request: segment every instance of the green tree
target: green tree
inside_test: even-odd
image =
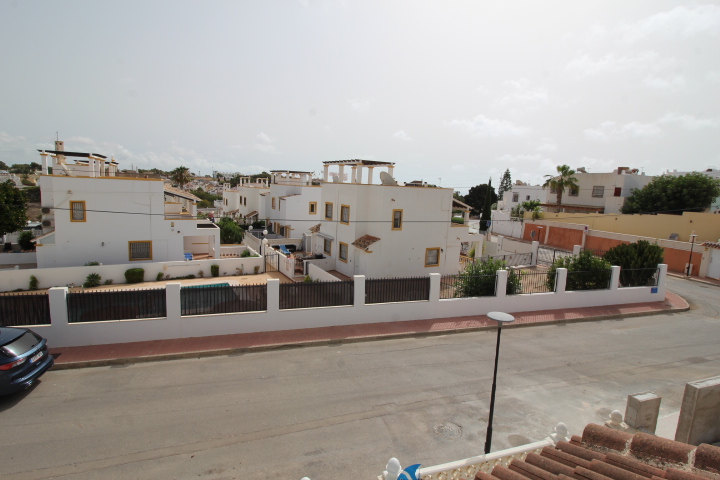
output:
[[[174,169],[171,173],[171,178],[172,182],[178,184],[180,188],[182,188],[191,181],[191,177],[188,167],[181,166]]]
[[[14,164],[10,167],[9,171],[10,173],[23,174],[30,174],[32,173],[32,169],[30,165],[26,164]]]
[[[490,192],[491,200],[490,205],[497,202],[497,196],[493,188],[487,184],[482,184],[470,188],[468,193],[464,198],[464,202],[472,208],[474,213],[482,213],[485,202],[485,197],[488,191]]]
[[[656,177],[643,188],[634,190],[622,208],[622,214],[644,213],[665,213],[680,214],[684,211],[701,211],[710,207],[714,199],[720,196],[720,180],[711,178],[697,171],[678,177],[667,175]]]
[[[566,291],[583,290],[596,290],[608,288],[611,274],[611,264],[607,261],[601,258],[594,256],[591,251],[584,250],[577,256],[572,256],[556,259],[548,272],[547,286],[551,291],[555,291],[556,275],[557,268],[566,268],[568,271],[566,287]]]
[[[484,203],[480,223],[480,231],[487,231],[490,225],[491,220],[492,204],[497,202],[497,196],[495,196],[494,202],[491,195],[486,194],[484,199]],[[488,183],[488,188],[492,193],[491,178]]]
[[[18,243],[22,251],[28,251],[35,250],[35,245],[32,241],[34,237],[33,232],[29,231],[24,231],[19,234],[18,239]]]
[[[502,177],[498,191],[498,198],[502,201],[504,193],[512,189],[512,184],[511,175],[509,169],[506,169]]]
[[[454,297],[469,297],[492,296],[496,296],[496,275],[498,270],[508,270],[505,260],[495,259],[489,259],[485,261],[478,261],[467,264],[465,268],[456,278],[454,285]],[[513,275],[508,275],[508,280],[506,290],[506,294],[515,294],[521,291],[520,277]]]
[[[24,192],[17,188],[10,179],[0,184],[0,236],[21,230],[26,225],[27,219],[27,200]]]
[[[559,210],[562,203],[562,197],[566,189],[571,190],[577,190],[578,188],[577,182],[578,182],[577,178],[574,176],[576,172],[567,165],[560,165],[556,167],[556,169],[559,175],[545,175],[546,180],[542,187],[543,188],[549,188],[557,193],[557,206]]]
[[[621,244],[614,247],[609,250],[603,255],[603,259],[614,265],[621,267],[620,282],[621,286],[646,286],[651,284],[657,269],[657,265],[663,263],[664,255],[664,249],[658,245],[644,240],[639,240],[638,242],[630,244]]]
[[[220,229],[221,243],[224,244],[238,244],[242,242],[244,231],[235,221],[228,217],[223,217],[217,222]]]
[[[42,165],[39,164],[35,162],[31,162],[30,165],[30,167],[33,172],[38,171],[42,169]]]
[[[5,170],[7,171],[9,167],[8,166],[4,161],[0,161],[0,170]]]

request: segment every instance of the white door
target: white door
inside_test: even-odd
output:
[[[707,273],[707,277],[716,279],[720,279],[720,249],[712,248],[710,254],[710,261],[708,267]]]

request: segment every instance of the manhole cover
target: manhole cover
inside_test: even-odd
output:
[[[443,437],[451,439],[459,438],[462,433],[462,427],[452,422],[445,422],[434,427],[434,433]]]

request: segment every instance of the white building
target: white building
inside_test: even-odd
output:
[[[557,208],[557,192],[549,188],[545,189],[546,193],[545,202],[541,205],[544,210],[550,212],[585,213],[604,213],[609,214],[620,213],[627,197],[631,195],[633,190],[642,188],[652,181],[653,177],[627,167],[620,167],[609,173],[587,173],[584,168],[578,168],[576,174],[578,189],[567,190],[563,191],[561,208]]]
[[[313,183],[312,172],[307,172],[284,170],[273,170],[269,192],[262,197],[263,206],[260,218],[265,218],[266,224],[270,230],[282,237],[291,238],[301,238],[303,233],[308,233],[311,227],[317,224],[322,216],[320,208],[322,187],[319,182]]]
[[[13,182],[16,187],[20,188],[24,187],[23,186],[21,178],[16,175],[5,170],[0,170],[0,183],[3,183],[9,180]]]
[[[529,185],[519,180],[512,186],[511,190],[504,192],[502,200],[498,202],[498,210],[508,212],[520,205],[524,202],[529,201],[536,200],[544,203],[547,196],[547,191],[543,189],[541,185]]]
[[[118,177],[117,162],[108,162],[104,156],[92,153],[64,152],[63,142],[58,141],[54,151],[41,152],[43,172],[40,178],[43,235],[36,239],[38,268],[76,266],[94,261],[105,264],[118,264],[183,260],[186,253],[191,253],[197,258],[220,258],[220,229],[210,221],[197,219],[196,203],[199,199],[192,194],[165,184],[162,179],[143,174],[138,177]],[[67,163],[66,158],[75,158],[75,164]],[[52,175],[47,174],[50,165],[54,171]]]
[[[235,187],[231,187],[229,183],[224,183],[222,193],[223,198],[221,203],[222,215],[242,219],[247,219],[247,224],[260,218],[265,218],[263,195],[270,191],[267,178],[258,178],[254,181],[249,177],[240,177],[240,183]]]

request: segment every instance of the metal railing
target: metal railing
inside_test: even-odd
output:
[[[46,325],[51,323],[50,315],[49,298],[48,293],[16,293],[5,295],[0,295],[0,326],[23,326]]]
[[[280,290],[279,309],[312,308],[334,306],[354,305],[354,280],[347,281],[312,282],[304,283],[280,284]]]
[[[406,278],[366,279],[366,304],[414,301],[425,301],[429,300],[430,283],[430,277],[410,277]]]
[[[556,291],[555,278],[550,278],[549,272],[545,271],[541,272],[535,272],[511,271],[508,276],[508,283],[512,285],[512,293],[508,292],[510,294],[550,293]]]
[[[68,323],[78,323],[114,320],[152,318],[167,317],[166,302],[166,293],[164,288],[158,289],[132,290],[113,290],[73,292],[67,294]]]
[[[591,290],[604,290],[610,288],[611,276],[611,269],[604,270],[576,271],[568,271],[567,276],[566,291]]]
[[[202,285],[181,287],[181,316],[215,314],[260,311],[265,311],[267,307],[267,288],[266,284],[256,285],[233,286],[227,285]]]
[[[652,286],[650,287],[658,286],[659,276],[659,268],[642,268],[638,269],[621,269],[619,279],[619,288],[642,286]]]
[[[496,296],[497,282],[497,275],[482,275],[474,276],[459,274],[461,275],[445,275],[441,277],[440,294],[440,299],[471,297],[477,297]]]
[[[532,253],[517,253],[513,254],[495,255],[473,258],[461,256],[461,263],[464,267],[468,264],[479,262],[484,262],[488,260],[501,260],[505,262],[506,266],[527,266],[531,265],[532,259]]]

